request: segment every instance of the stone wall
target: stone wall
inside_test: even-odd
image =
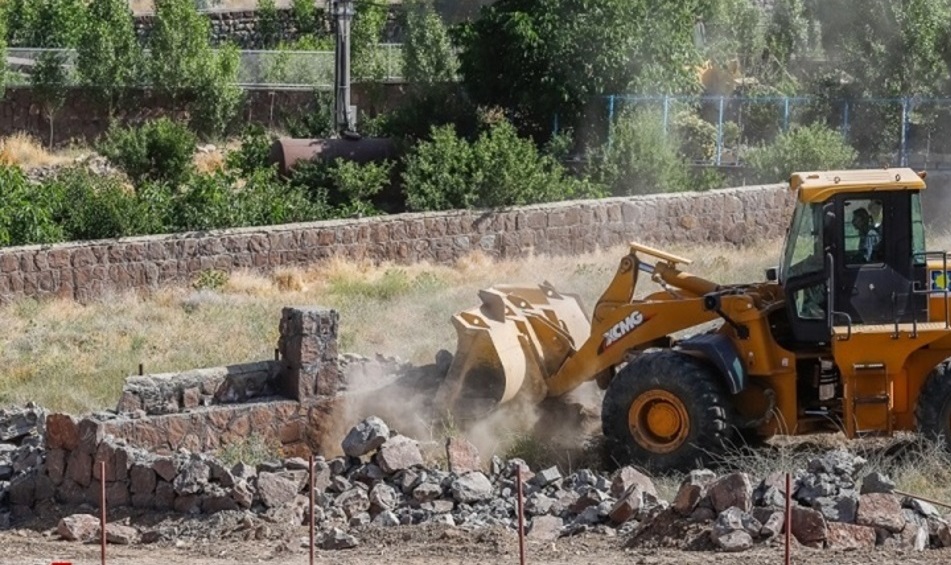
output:
[[[234,43],[242,49],[262,49],[264,45],[258,29],[259,25],[257,12],[252,10],[229,11],[225,9],[206,12],[211,25],[211,35],[210,40],[213,45],[219,45],[228,42]],[[402,6],[393,5],[389,8],[387,21],[382,32],[381,41],[385,43],[397,43],[402,42],[404,35],[401,16]],[[296,21],[291,10],[286,8],[277,9],[280,40],[293,41],[300,37]],[[135,16],[134,23],[136,32],[142,43],[146,42],[154,26],[154,14],[140,14]],[[325,35],[331,35],[333,22],[325,13],[323,9],[318,9],[317,24],[320,28],[319,33]]]
[[[498,258],[517,258],[530,254],[575,255],[636,241],[662,244],[720,242],[743,244],[784,235],[793,198],[781,184],[694,193],[682,193],[557,203],[494,211],[459,211],[399,215],[275,226],[39,246],[11,247],[0,250],[0,304],[28,297],[60,297],[86,302],[124,291],[146,291],[166,285],[190,283],[201,271],[247,269],[264,271],[283,266],[304,266],[336,256],[356,260],[450,263],[476,250]]]

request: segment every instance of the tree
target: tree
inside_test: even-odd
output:
[[[39,3],[35,0],[7,0],[2,10],[6,16],[7,23],[6,36],[10,46],[17,47],[33,46],[32,35],[35,28],[35,22],[39,8]]]
[[[351,34],[352,64],[354,77],[366,79],[382,79],[386,71],[385,54],[379,45],[388,14],[388,5],[384,3],[368,2],[360,2],[355,4],[355,13],[351,27]]]
[[[30,47],[57,48],[73,48],[77,47],[86,18],[85,6],[82,0],[42,0],[37,7],[29,35]]]
[[[467,89],[478,103],[506,108],[517,120],[522,129],[538,136],[548,135],[555,114],[563,125],[576,129],[596,96],[621,92],[660,93],[696,92],[698,88],[693,66],[700,60],[692,38],[695,16],[700,13],[699,1],[671,2],[659,0],[500,0],[481,9],[479,18],[459,32],[461,73]]]
[[[200,78],[197,86],[201,96],[197,97],[192,106],[192,127],[198,132],[208,137],[216,137],[224,135],[232,123],[242,101],[243,91],[237,84],[238,67],[240,62],[238,49],[230,43],[212,54],[206,61],[205,69]]]
[[[257,9],[256,13],[258,18],[257,32],[259,39],[261,48],[266,49],[271,49],[280,41],[281,35],[281,24],[275,1],[276,0],[258,0]]]
[[[455,54],[445,26],[433,7],[432,0],[409,0],[403,3],[406,14],[406,38],[403,44],[402,52],[404,64],[403,77],[411,83],[430,85],[434,83],[454,81],[458,70],[458,60]]]
[[[77,68],[83,84],[93,87],[97,98],[108,107],[110,117],[120,97],[127,88],[137,85],[141,80],[143,60],[141,49],[135,33],[132,13],[127,0],[92,0],[88,7],[88,22],[82,33],[82,39],[77,50],[78,54]]]
[[[30,78],[35,98],[39,101],[48,120],[49,126],[49,147],[52,148],[54,141],[54,118],[64,104],[69,86],[69,79],[64,67],[65,57],[60,51],[45,51],[37,60]]]
[[[7,34],[7,14],[1,5],[0,8],[0,61],[6,61],[6,50],[7,44],[6,40]],[[0,98],[2,98],[4,94],[6,78],[6,72],[3,68],[0,72]]]
[[[192,91],[201,81],[201,76],[206,67],[206,61],[212,56],[209,45],[210,31],[210,24],[207,17],[197,12],[192,0],[155,0],[155,22],[149,44],[151,49],[149,73],[153,85],[160,91],[170,96],[174,104],[178,103],[184,93]]]

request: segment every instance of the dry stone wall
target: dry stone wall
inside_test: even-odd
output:
[[[477,250],[497,258],[518,258],[529,254],[574,255],[637,241],[661,244],[719,242],[742,244],[784,235],[793,198],[782,184],[695,193],[681,193],[558,203],[492,211],[474,210],[413,214],[218,231],[0,249],[0,304],[27,298],[61,297],[86,302],[124,291],[147,291],[166,285],[188,283],[203,271],[249,269],[264,271],[283,266],[304,266],[336,256],[377,261],[449,263]]]

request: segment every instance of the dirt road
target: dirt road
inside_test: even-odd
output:
[[[464,532],[458,529],[409,527],[365,534],[360,546],[349,550],[316,552],[315,562],[345,565],[445,564],[452,565],[498,565],[518,562],[518,544],[514,533],[498,531]],[[527,549],[527,563],[577,565],[704,565],[711,563],[726,565],[783,563],[783,549],[779,544],[736,554],[684,551],[668,549],[624,549],[622,539],[592,534],[585,534],[551,543],[529,542]],[[118,565],[227,565],[261,563],[308,564],[307,531],[302,527],[292,541],[270,540],[252,542],[203,539],[132,546],[108,546],[106,563]],[[0,533],[0,565],[47,565],[55,561],[63,561],[78,565],[100,564],[99,545],[60,541],[50,532],[17,531]],[[846,552],[822,551],[798,547],[793,550],[793,563],[855,565],[868,563],[912,565],[951,563],[951,550],[930,550],[920,553],[879,548],[872,550]]]

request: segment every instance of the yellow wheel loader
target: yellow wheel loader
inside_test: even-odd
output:
[[[463,420],[479,417],[509,401],[535,402],[563,395],[593,379],[603,390],[602,429],[613,456],[621,463],[635,463],[654,470],[688,467],[723,449],[741,433],[748,438],[842,430],[849,438],[913,429],[935,438],[951,436],[951,299],[947,253],[926,251],[920,197],[926,176],[904,168],[795,173],[789,182],[797,201],[779,267],[768,271],[764,282],[724,285],[685,272],[689,259],[633,243],[616,273],[588,319],[577,296],[563,294],[547,283],[536,287],[498,286],[480,292],[481,306],[454,315],[459,347],[436,398],[437,404]],[[641,272],[660,287],[641,300],[634,297]]]

